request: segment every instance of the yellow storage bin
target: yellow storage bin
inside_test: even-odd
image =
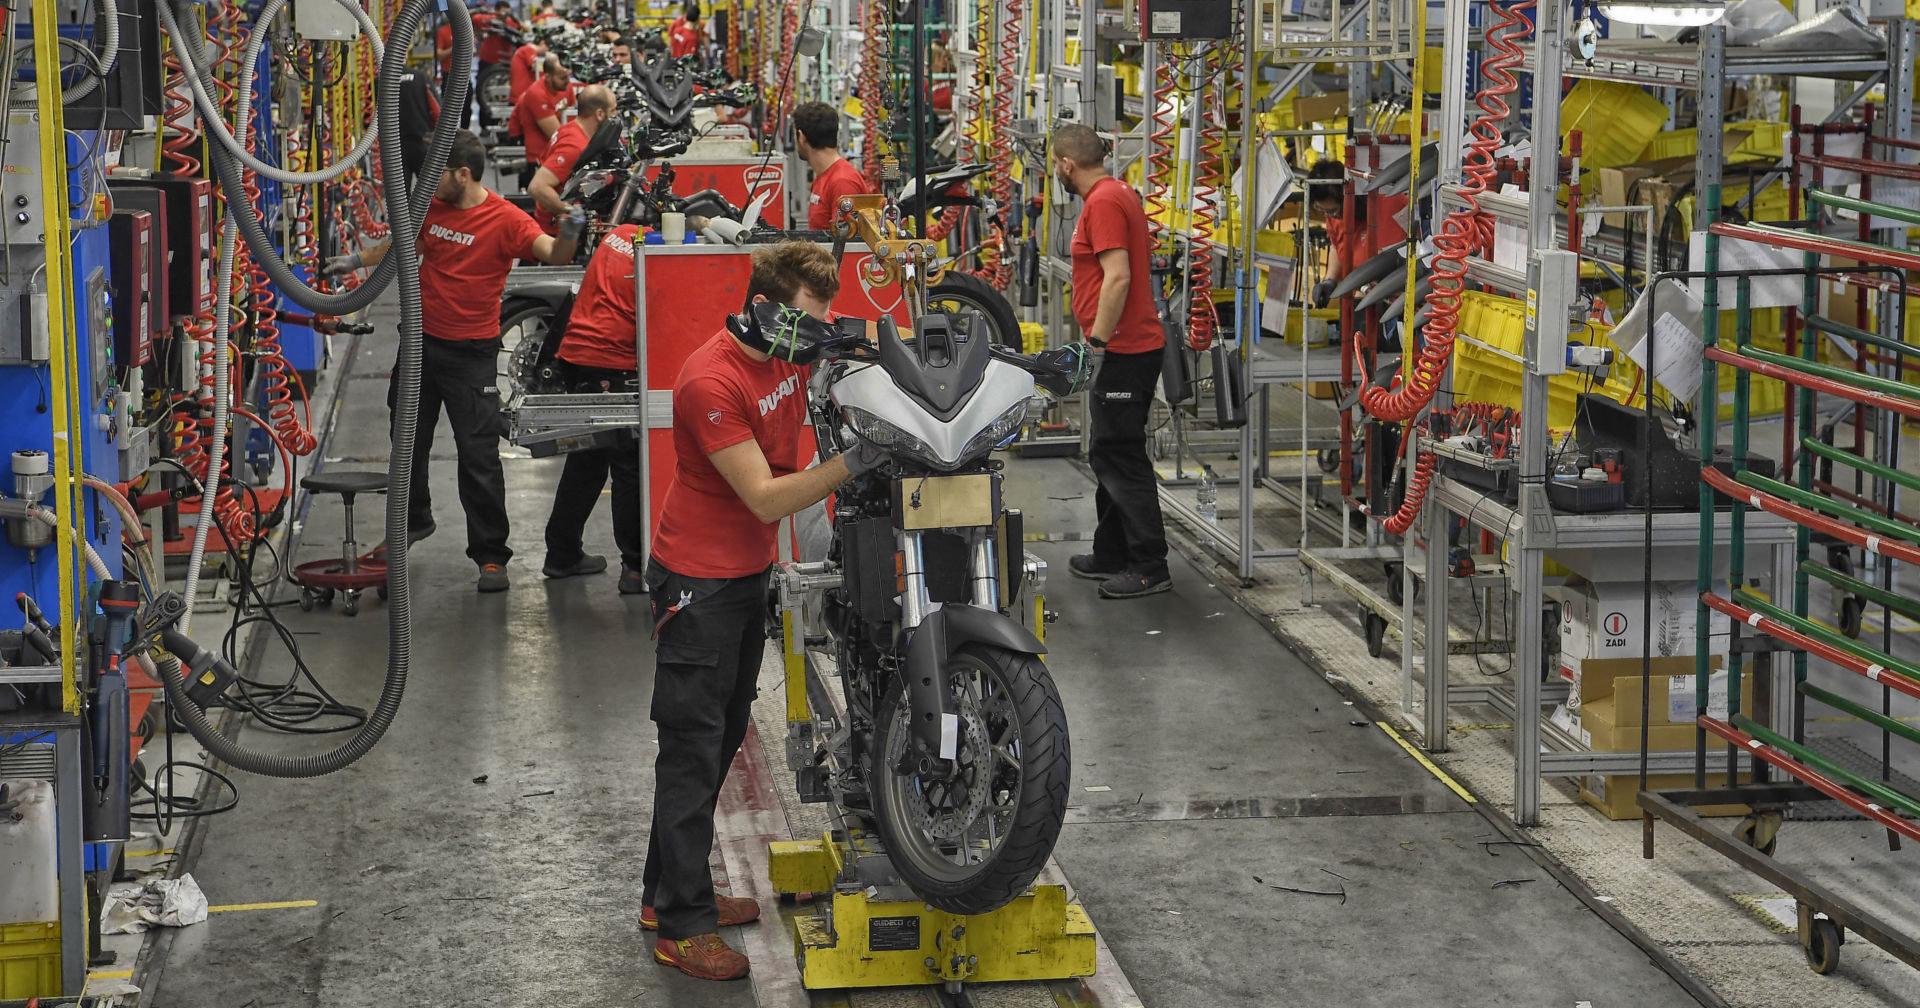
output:
[[[1667,121],[1669,111],[1661,101],[1635,85],[1582,79],[1577,81],[1562,101],[1560,112],[1563,135],[1574,130],[1582,131],[1582,165],[1585,170],[1633,163],[1640,159],[1641,152]]]
[[[61,957],[60,926],[58,922],[0,925],[0,999],[13,1000],[55,997],[61,995]]]
[[[1749,137],[1734,150],[1728,160],[1776,160],[1783,156],[1790,126],[1786,123],[1763,120],[1727,123],[1726,130],[1745,130]],[[1659,132],[1651,138],[1637,160],[1649,161],[1696,156],[1698,148],[1697,128],[1685,128]]]
[[[1021,336],[1023,353],[1034,354],[1042,352],[1046,349],[1046,335],[1044,327],[1040,324],[1023,322],[1018,325]]]
[[[1571,338],[1590,344],[1615,348],[1615,361],[1606,380],[1596,381],[1581,373],[1550,377],[1548,427],[1566,430],[1574,425],[1578,395],[1590,391],[1637,407],[1644,397],[1638,386],[1639,370],[1608,337],[1609,327],[1591,322],[1585,331],[1576,331]],[[1521,403],[1523,368],[1517,361],[1464,340],[1454,342],[1454,390],[1456,400],[1493,402],[1518,408]],[[1467,290],[1463,296],[1458,332],[1504,352],[1518,356],[1524,353],[1525,304],[1515,299]]]
[[[1338,326],[1341,311],[1336,307],[1321,309],[1303,309],[1295,305],[1288,313],[1286,328],[1283,334],[1284,341],[1293,345],[1301,345],[1309,328],[1315,337],[1312,345],[1327,345]]]
[[[1125,95],[1139,97],[1144,95],[1142,88],[1144,75],[1142,68],[1138,65],[1126,63],[1114,63],[1113,68]]]

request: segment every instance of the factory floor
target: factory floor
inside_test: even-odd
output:
[[[1051,567],[1049,665],[1064,698],[1073,737],[1073,803],[1055,855],[1137,997],[1147,1007],[1402,1004],[1686,1006],[1694,1000],[1507,837],[1211,584],[1207,572],[1176,556],[1173,593],[1141,601],[1103,602],[1064,569],[1091,524],[1092,485],[1071,461],[1012,461],[1008,489]],[[415,624],[406,700],[388,737],[348,771],[313,780],[238,778],[239,806],[202,822],[184,859],[213,904],[240,908],[163,935],[153,950],[140,1004],[163,1008],[446,1004],[711,1006],[792,1003],[794,962],[783,954],[757,955],[749,983],[703,984],[656,965],[636,920],[655,748],[647,710],[653,659],[639,599],[618,596],[611,576],[542,581],[540,537],[559,463],[505,450],[514,545],[511,591],[477,595],[454,496],[451,441],[442,433],[432,461],[440,531],[413,551]],[[280,609],[309,666],[346,703],[372,703],[387,655],[385,607],[367,599],[359,616]],[[331,468],[382,468],[387,454],[385,376],[393,355],[384,325],[343,360],[337,429],[323,451]],[[338,501],[321,499],[308,513],[298,558],[328,556],[341,537]],[[314,752],[335,742],[247,729],[244,743],[278,752]],[[613,555],[604,509],[589,527],[589,550]],[[261,677],[283,676],[290,660],[277,644],[266,648]],[[360,538],[377,539],[378,509],[361,508]],[[777,764],[735,767],[791,787]]]

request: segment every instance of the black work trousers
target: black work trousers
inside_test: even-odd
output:
[[[425,336],[417,434],[412,464],[410,527],[416,531],[434,526],[427,468],[440,413],[444,407],[454,437],[458,461],[457,486],[467,525],[467,555],[477,564],[506,564],[512,554],[499,442],[504,433],[497,382],[497,358],[501,345],[498,338],[483,340],[446,340]],[[388,403],[391,410],[397,398],[398,365],[390,382]]]
[[[1156,386],[1160,379],[1163,349],[1140,354],[1105,353],[1095,380],[1089,412],[1091,429],[1089,463],[1097,482],[1094,557],[1105,569],[1122,569],[1156,578],[1167,576],[1167,544],[1159,500],[1156,474],[1147,453],[1147,424]]]
[[[644,871],[642,901],[655,909],[661,938],[678,940],[716,931],[718,916],[708,858],[714,839],[713,811],[727,772],[747,733],[766,639],[767,574],[718,580],[682,576],[652,561],[646,575],[656,631],[656,664],[651,716],[657,727],[658,749],[652,823]]]
[[[546,567],[568,568],[584,557],[583,531],[611,474],[612,484],[611,510],[615,541],[626,569],[644,571],[646,553],[640,513],[641,483],[637,441],[625,430],[607,438],[612,444],[574,451],[567,455],[544,534],[547,548]]]

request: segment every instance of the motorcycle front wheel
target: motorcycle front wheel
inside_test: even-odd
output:
[[[1023,351],[1023,343],[1017,318],[1009,301],[989,284],[976,276],[950,269],[941,282],[928,290],[928,311],[958,314],[973,309],[981,311],[993,329],[995,343],[1017,352]]]
[[[1028,889],[1047,862],[1066,812],[1071,762],[1067,725],[1058,692],[1044,664],[1035,656],[981,644],[969,644],[951,656],[944,671],[960,724],[958,757],[950,777],[929,780],[895,770],[912,747],[904,683],[896,680],[881,708],[870,782],[877,824],[894,869],[916,894],[934,907],[955,914],[983,914],[1005,905]]]

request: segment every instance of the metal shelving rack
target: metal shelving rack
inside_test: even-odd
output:
[[[1532,826],[1540,819],[1540,777],[1624,771],[1621,754],[1587,753],[1545,722],[1540,712],[1548,697],[1537,671],[1543,663],[1544,560],[1549,552],[1584,544],[1611,549],[1626,541],[1644,549],[1698,543],[1696,535],[1657,523],[1654,543],[1641,543],[1639,515],[1583,516],[1554,515],[1539,482],[1522,482],[1517,507],[1495,506],[1476,492],[1440,478],[1422,518],[1428,542],[1444,542],[1452,513],[1507,538],[1518,596],[1513,691],[1481,687],[1450,688],[1445,661],[1427,662],[1422,741],[1431,753],[1448,749],[1448,710],[1450,703],[1489,703],[1513,709],[1515,767],[1515,821]],[[1903,124],[1912,114],[1914,53],[1912,23],[1900,18],[1887,23],[1892,44],[1885,53],[1780,53],[1728,48],[1723,25],[1706,25],[1696,46],[1635,41],[1602,44],[1591,67],[1563,47],[1565,5],[1554,1],[1537,7],[1534,42],[1527,69],[1533,70],[1532,134],[1536,161],[1559,145],[1559,103],[1565,77],[1583,77],[1697,91],[1699,145],[1695,163],[1699,190],[1716,193],[1726,170],[1720,139],[1727,80],[1734,75],[1777,74],[1861,81],[1849,105],[1876,84],[1884,84]],[[1521,408],[1521,474],[1546,472],[1548,379],[1531,364],[1524,371]],[[1558,247],[1563,233],[1554,172],[1534,172],[1524,217],[1508,210],[1528,226],[1529,256]],[[1426,640],[1445,640],[1448,626],[1446,551],[1428,550],[1425,557]],[[1447,114],[1443,124],[1441,185],[1457,184],[1466,123],[1463,115]],[[1475,263],[1471,278],[1523,298],[1530,295],[1526,279],[1488,263]],[[1446,21],[1446,65],[1463,65],[1468,41],[1464,12]],[[1791,532],[1784,522],[1749,521],[1746,544],[1783,546]],[[1656,758],[1653,769],[1670,770],[1682,755],[1691,767],[1691,753]],[[1717,415],[1717,401],[1695,401],[1695,415]],[[1782,584],[1785,568],[1776,548],[1773,583]],[[1707,226],[1708,200],[1697,206],[1698,226]],[[1540,311],[1565,311],[1570,305],[1542,305]],[[1498,200],[1484,204],[1500,214]]]

